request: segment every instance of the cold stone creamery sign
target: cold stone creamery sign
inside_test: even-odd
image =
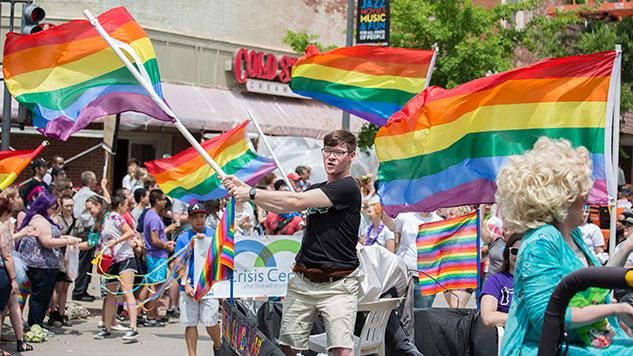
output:
[[[246,91],[264,94],[304,98],[295,94],[291,90],[288,84],[291,78],[291,71],[298,58],[293,56],[283,55],[278,58],[275,54],[259,51],[251,50],[244,48],[240,48],[235,55],[232,66],[235,78],[238,83],[245,84]]]
[[[235,236],[235,247],[234,297],[238,298],[249,297],[264,297],[285,296],[288,281],[292,275],[291,267],[301,244],[302,236]],[[230,285],[228,281],[214,283],[212,291],[213,296],[220,298],[228,298],[230,294]]]

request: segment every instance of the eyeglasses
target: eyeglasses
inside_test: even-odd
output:
[[[332,153],[337,158],[341,158],[346,154],[349,152],[344,150],[331,149],[327,148],[322,148],[321,151],[323,156],[326,157],[330,156]]]
[[[519,248],[513,247],[509,248],[509,250],[510,254],[516,256],[518,254]]]

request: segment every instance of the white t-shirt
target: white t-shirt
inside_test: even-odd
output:
[[[381,246],[386,247],[386,241],[394,239],[394,234],[385,226],[382,224],[377,228],[372,225],[368,225],[363,232],[363,245],[370,246],[376,243]]]
[[[586,223],[579,227],[581,232],[583,236],[584,241],[590,251],[596,252],[596,247],[604,247],[605,245],[604,237],[600,228],[596,225],[592,223]]]
[[[255,225],[255,217],[254,210],[251,204],[247,202],[241,203],[241,210],[236,203],[235,210],[235,220],[236,234],[248,236],[253,233],[253,229]],[[241,220],[247,218],[251,225],[250,229],[245,229],[240,226]]]
[[[434,212],[427,216],[421,216],[420,213],[400,213],[396,219],[396,228],[395,232],[400,233],[400,245],[396,255],[400,256],[404,260],[409,270],[417,270],[417,251],[416,240],[418,233],[419,225],[426,223],[438,221],[442,220],[442,218]]]
[[[633,253],[630,253],[625,262],[624,267],[629,268],[633,267]],[[622,243],[621,243],[617,245],[615,251],[616,253],[621,249],[622,245]]]

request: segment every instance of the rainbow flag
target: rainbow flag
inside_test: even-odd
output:
[[[168,196],[190,203],[195,200],[202,201],[224,197],[228,194],[213,170],[199,154],[192,147],[172,157],[148,162],[144,164],[160,187]],[[250,148],[250,142],[246,133],[247,120],[230,131],[206,141],[201,144],[208,153],[222,168],[226,174],[235,175],[244,182],[251,185],[256,183],[267,174],[277,168],[272,160],[258,155]]]
[[[607,204],[605,149],[611,144],[605,140],[605,124],[610,121],[608,106],[609,89],[616,53],[612,51],[592,54],[544,60],[529,66],[475,80],[449,90],[431,86],[413,99],[399,112],[394,114],[387,125],[379,129],[374,144],[380,163],[378,174],[379,191],[385,211],[391,215],[406,211],[432,211],[438,208],[492,202],[496,189],[496,176],[510,155],[518,155],[532,148],[537,139],[542,136],[569,140],[573,146],[584,146],[592,153],[594,185],[588,199],[590,203]]]
[[[229,279],[230,271],[234,271],[234,240],[235,228],[234,230],[235,215],[234,198],[230,198],[228,202],[224,213],[219,223],[214,235],[213,240],[209,247],[206,258],[197,283],[194,290],[194,296],[195,300],[199,300],[207,294],[211,289],[214,282]]]
[[[44,135],[67,141],[71,134],[84,128],[97,118],[127,111],[139,112],[164,121],[173,120],[154,103],[113,51],[87,20],[77,20],[62,24],[32,35],[7,33],[4,49],[3,68],[5,82],[11,94],[33,113],[33,123]],[[141,59],[142,65],[156,92],[162,97],[162,92],[156,55],[150,40],[145,32],[124,7],[109,10],[97,18],[111,37],[129,45]]]
[[[392,114],[398,111],[412,98],[426,87],[431,75],[435,51],[372,46],[359,46],[339,48],[321,54],[315,45],[310,45],[306,50],[306,54],[293,66],[290,86],[293,92],[330,104],[377,125],[382,126]]]
[[[478,271],[477,260],[478,255],[477,238],[477,210],[461,217],[420,225],[416,241],[418,257],[417,258],[418,270],[425,273],[419,272],[419,281],[421,289],[423,295],[433,295],[446,290],[426,275],[430,275],[450,290],[459,289],[477,288]]]
[[[34,150],[0,151],[0,191],[4,190],[16,180],[19,175],[33,159],[39,155],[46,145],[43,143]]]

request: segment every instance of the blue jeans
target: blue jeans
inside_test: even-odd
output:
[[[414,308],[431,308],[435,299],[436,295],[424,296],[422,295],[420,286],[419,285],[419,278],[414,276],[413,278],[414,288]]]

